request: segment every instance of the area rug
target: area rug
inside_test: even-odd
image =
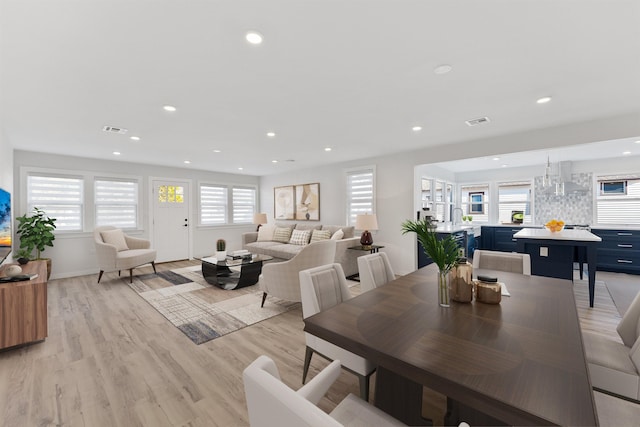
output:
[[[281,300],[274,297],[268,297],[264,307],[260,308],[262,293],[256,285],[237,290],[224,290],[209,284],[203,278],[200,265],[134,277],[133,283],[127,283],[132,289],[196,344],[202,344],[248,326],[273,317],[300,306],[300,303]]]

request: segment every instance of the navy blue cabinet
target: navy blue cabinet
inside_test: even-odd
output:
[[[454,238],[461,249],[466,247],[466,231],[460,231],[452,233],[437,233],[438,238],[442,239],[451,234]],[[418,240],[417,244],[418,252],[418,269],[433,263],[433,260],[428,256],[426,254],[420,242]]]
[[[482,226],[481,239],[481,249],[508,252],[513,252],[517,251],[517,245],[516,240],[513,236],[516,232],[520,231],[523,227],[514,226]]]
[[[597,270],[636,274],[640,274],[640,230],[606,229],[593,229],[590,231],[603,239],[598,246]]]

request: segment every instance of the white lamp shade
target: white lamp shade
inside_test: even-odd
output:
[[[355,229],[362,230],[378,230],[377,216],[374,214],[361,214],[356,216],[356,220]]]
[[[253,216],[253,224],[259,225],[264,224],[265,224],[268,222],[266,213],[255,213]]]

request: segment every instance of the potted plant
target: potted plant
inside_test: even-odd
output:
[[[225,260],[226,256],[226,241],[223,239],[218,239],[216,242],[216,256],[219,261]]]
[[[56,236],[53,232],[56,227],[55,223],[56,219],[48,217],[44,211],[35,206],[32,212],[16,218],[18,222],[17,233],[20,238],[20,253],[30,258],[34,250],[36,251],[36,260],[41,260],[41,253],[47,246],[52,247]],[[51,273],[51,260],[46,258],[47,264],[47,278],[49,278]]]
[[[438,288],[439,304],[444,307],[449,307],[449,288],[447,280],[449,271],[457,264],[459,255],[459,247],[450,233],[444,238],[439,238],[433,225],[425,219],[416,221],[408,220],[402,224],[402,230],[403,234],[410,232],[415,233],[425,252],[433,261],[438,267]]]
[[[19,249],[14,253],[14,257],[20,265],[24,265],[28,263],[32,254],[30,250],[24,249]]]

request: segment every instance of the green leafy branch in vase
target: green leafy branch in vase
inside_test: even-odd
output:
[[[459,247],[452,235],[450,234],[443,238],[439,238],[433,225],[426,219],[413,221],[409,220],[402,223],[402,230],[403,234],[410,232],[415,233],[425,252],[434,262],[442,273],[448,272],[457,264],[459,255]]]

